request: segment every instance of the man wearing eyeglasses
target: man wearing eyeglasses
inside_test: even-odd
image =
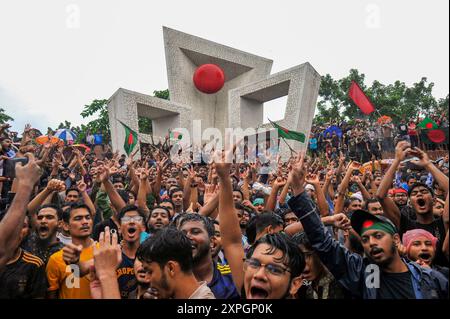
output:
[[[270,233],[258,239],[245,256],[241,240],[241,232],[238,219],[232,198],[232,187],[229,176],[231,167],[231,163],[222,163],[216,162],[216,171],[218,175],[220,188],[219,201],[219,217],[221,225],[222,246],[231,270],[232,277],[236,287],[239,292],[245,291],[245,298],[250,299],[281,299],[295,295],[302,284],[301,274],[305,266],[304,256],[296,244],[285,233]]]
[[[122,259],[121,263],[117,269],[117,276],[119,284],[119,287],[122,299],[127,299],[129,294],[137,288],[137,283],[134,271],[134,264],[136,256],[136,252],[140,244],[140,233],[145,231],[145,213],[137,207],[132,205],[123,208],[119,214],[119,220],[120,226],[119,231],[123,239],[122,244]]]

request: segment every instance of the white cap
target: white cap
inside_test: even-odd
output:
[[[313,185],[309,184],[308,183],[305,187],[305,190],[310,190],[315,191],[315,189]]]
[[[361,202],[363,201],[363,197],[361,193],[362,192],[359,192],[352,194],[351,198],[355,198],[360,200]]]

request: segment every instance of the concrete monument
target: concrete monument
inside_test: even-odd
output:
[[[124,130],[118,119],[138,133],[138,115],[152,119],[153,140],[157,141],[165,137],[170,129],[185,128],[191,133],[193,120],[201,120],[201,128],[217,128],[223,133],[226,128],[239,128],[262,127],[268,130],[272,129],[271,124],[263,124],[263,104],[279,97],[287,96],[287,105],[284,118],[276,123],[290,130],[299,131],[309,136],[320,84],[320,76],[308,62],[275,74],[271,74],[272,60],[261,57],[181,32],[169,28],[163,27],[168,83],[170,101],[164,100],[121,88],[116,91],[108,101],[108,108],[113,150],[118,150],[123,153]],[[220,67],[225,75],[225,83],[221,90],[213,94],[206,94],[199,91],[193,83],[193,75],[198,67],[205,64],[214,64]],[[307,139],[305,143],[288,141],[295,150],[307,149]],[[141,142],[151,142],[151,136],[139,133]],[[281,142],[280,150],[283,155],[290,154],[285,144]]]

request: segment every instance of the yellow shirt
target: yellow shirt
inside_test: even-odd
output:
[[[49,286],[48,291],[52,291],[59,290],[58,298],[63,299],[91,299],[90,288],[90,282],[87,275],[83,277],[79,278],[79,269],[76,269],[77,265],[66,265],[63,259],[63,251],[61,250],[52,255],[48,261],[46,269],[48,282]],[[80,257],[80,261],[87,261],[93,258],[93,246],[91,246],[82,250]]]

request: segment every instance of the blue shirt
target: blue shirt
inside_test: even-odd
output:
[[[216,298],[217,299],[240,299],[240,296],[234,283],[232,278],[231,271],[229,265],[225,264],[214,263],[214,271],[213,278],[209,284],[208,282],[208,286],[211,290]]]
[[[309,140],[310,148],[310,149],[314,150],[317,149],[317,140],[316,138],[312,138]]]
[[[131,259],[122,252],[122,261],[116,271],[119,285],[120,294],[122,299],[128,299],[130,293],[137,288],[137,281],[134,272],[134,263],[135,259]]]

